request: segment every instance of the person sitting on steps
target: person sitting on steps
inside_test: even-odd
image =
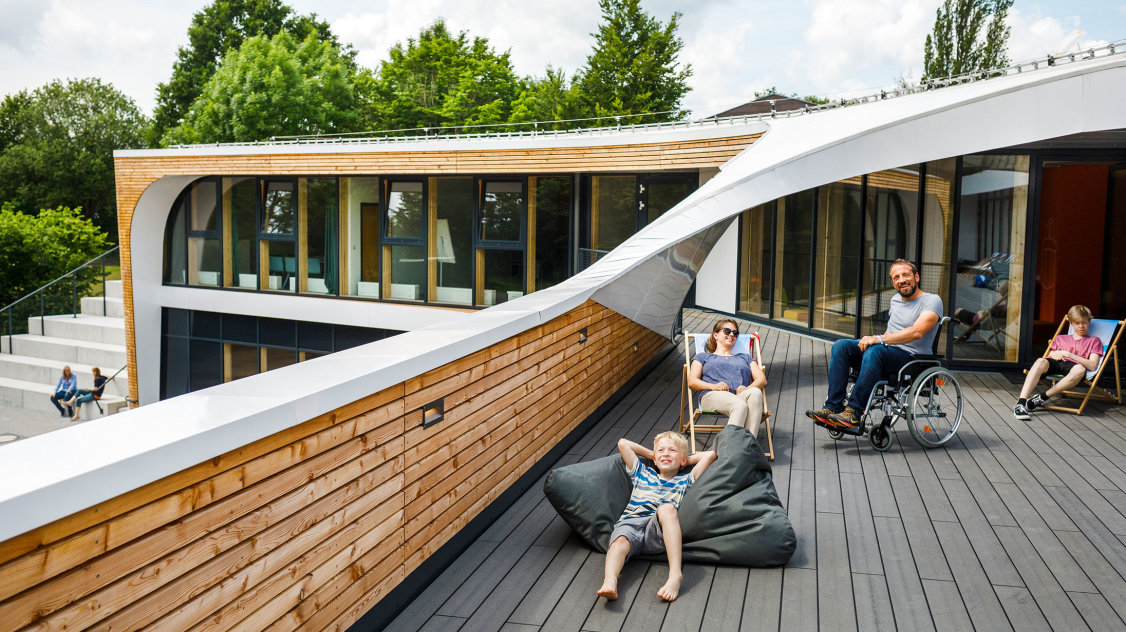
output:
[[[823,408],[805,412],[809,418],[831,428],[853,428],[860,421],[872,391],[878,381],[892,378],[916,355],[932,353],[934,339],[938,332],[936,327],[943,309],[941,298],[935,294],[924,292],[919,287],[920,279],[916,265],[904,259],[897,259],[891,265],[889,272],[892,284],[898,293],[891,300],[887,329],[883,334],[836,341],[832,348],[828,373],[828,395]],[[859,376],[846,403],[845,398],[850,369],[859,369]]]

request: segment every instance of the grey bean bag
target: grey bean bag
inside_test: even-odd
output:
[[[796,536],[772,482],[771,468],[756,439],[744,429],[728,425],[716,438],[718,459],[686,494],[679,512],[684,541],[684,557],[686,561],[755,567],[781,566],[789,560],[796,548]],[[549,473],[544,486],[545,494],[560,515],[585,542],[602,553],[607,550],[612,526],[624,509],[631,493],[631,484],[620,455],[612,456],[562,467]]]

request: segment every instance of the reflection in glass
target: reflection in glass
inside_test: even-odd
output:
[[[266,233],[291,235],[294,231],[294,222],[295,200],[294,181],[265,181],[265,187],[263,205],[263,223],[262,232]]]
[[[528,288],[529,291],[545,289],[563,281],[568,277],[568,246],[570,211],[572,203],[572,179],[568,177],[539,177],[534,179],[535,212],[534,243],[535,288]]]
[[[591,225],[590,245],[592,249],[608,251],[618,246],[635,232],[637,219],[637,178],[633,176],[592,176]]]
[[[434,301],[441,303],[473,305],[472,262],[473,208],[474,185],[472,177],[454,177],[450,178],[435,178],[436,225],[434,238],[437,280]]]
[[[218,182],[211,180],[205,180],[192,183],[190,204],[191,210],[191,231],[218,231]]]
[[[305,262],[304,275],[301,285],[304,292],[323,294],[335,294],[338,280],[338,248],[336,222],[339,212],[336,178],[308,178],[307,183],[307,198],[303,230],[305,234]]]
[[[484,181],[483,186],[483,197],[481,207],[481,227],[480,240],[485,241],[520,241],[524,199],[522,182],[506,182]]]
[[[390,182],[387,205],[387,214],[386,237],[395,238],[422,238],[423,200],[423,182]]]
[[[479,301],[481,305],[495,305],[522,296],[524,288],[524,261],[523,252],[518,250],[480,250],[479,265],[483,268],[479,273],[483,279],[483,291]]]
[[[223,178],[224,202],[230,204],[230,241],[232,278],[225,280],[225,286],[258,289],[257,270],[257,255],[255,251],[256,205],[256,182],[254,178],[243,178]]]
[[[738,311],[749,314],[768,318],[770,312],[771,266],[771,242],[773,235],[773,216],[775,201],[746,210],[742,215],[741,226],[740,266],[738,286]]]
[[[389,273],[390,281],[389,286],[384,292],[384,298],[409,301],[420,301],[424,299],[425,277],[425,249],[420,246],[408,246],[391,245],[383,246],[389,257]]]
[[[976,155],[963,157],[957,264],[954,292],[955,317],[966,324],[955,340],[953,353],[955,358],[1016,362],[1018,358],[1024,271],[1029,159],[1027,155]]]
[[[955,157],[931,162],[926,164],[922,222],[921,227],[922,247],[920,259],[920,276],[926,281],[920,283],[926,291],[937,293],[943,301],[944,309],[948,309],[951,304],[950,289],[950,264],[952,260],[953,238],[953,208],[956,162]],[[939,334],[939,352],[946,354],[946,336],[949,328],[944,327]]]
[[[689,177],[664,178],[654,177],[648,177],[647,205],[645,209],[647,223],[651,223],[689,195],[697,188],[696,183],[699,176],[693,175]]]
[[[291,241],[283,241],[261,240],[259,246],[262,259],[268,262],[268,271],[267,280],[261,289],[291,292],[296,291],[297,269],[295,251],[295,244]]]
[[[882,334],[887,328],[890,301],[896,293],[890,282],[890,265],[896,258],[903,258],[918,264],[916,247],[920,173],[917,165],[868,174],[867,181],[866,219],[864,230],[864,255],[861,315],[861,336]],[[938,279],[922,277],[919,286],[926,292],[940,287]]]
[[[185,284],[187,280],[187,254],[185,248],[185,202],[182,201],[173,208],[165,237],[164,269],[163,280],[167,283]]]
[[[819,188],[816,260],[816,273],[814,284],[816,296],[813,327],[851,337],[855,335],[857,312],[857,289],[861,248],[859,242],[861,219],[861,178],[855,178],[833,183]]]
[[[776,225],[778,250],[776,254],[773,316],[777,319],[804,326],[809,323],[809,303],[811,271],[811,244],[816,188],[779,199]]]
[[[221,343],[192,339],[190,343],[190,373],[189,378],[191,391],[198,390],[223,383],[222,368]]]

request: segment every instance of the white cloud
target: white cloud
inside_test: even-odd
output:
[[[1031,11],[1027,15],[1014,6],[1010,11],[1007,23],[1010,27],[1009,57],[1014,62],[1043,58],[1049,55],[1100,46],[1107,41],[1088,38],[1084,31],[1080,29],[1080,18],[1076,16],[1067,16],[1060,18],[1041,16],[1038,11]]]

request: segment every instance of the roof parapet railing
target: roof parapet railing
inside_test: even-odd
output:
[[[707,126],[736,125],[767,120],[781,116],[788,118],[827,110],[879,101],[957,85],[1038,70],[1044,68],[1118,54],[1126,43],[1125,39],[1078,51],[1054,54],[993,69],[976,71],[943,78],[930,78],[918,84],[884,87],[872,94],[830,101],[824,104],[806,105],[800,109],[778,112],[772,102],[770,112],[722,117],[711,117],[647,123],[621,124],[623,118],[677,114],[679,110],[558,120],[456,126],[450,129],[464,130],[456,133],[436,133],[433,127],[406,128],[350,133],[330,133],[310,135],[278,136],[262,141],[210,143],[192,145],[176,144],[170,148],[343,144],[389,144],[411,142],[430,142],[492,138],[520,138],[536,136],[568,136],[601,135],[650,131],[656,129],[682,129]],[[541,125],[613,120],[613,125],[567,129],[543,129]],[[532,127],[526,130],[511,129],[522,125]],[[508,129],[491,131],[497,128]]]

